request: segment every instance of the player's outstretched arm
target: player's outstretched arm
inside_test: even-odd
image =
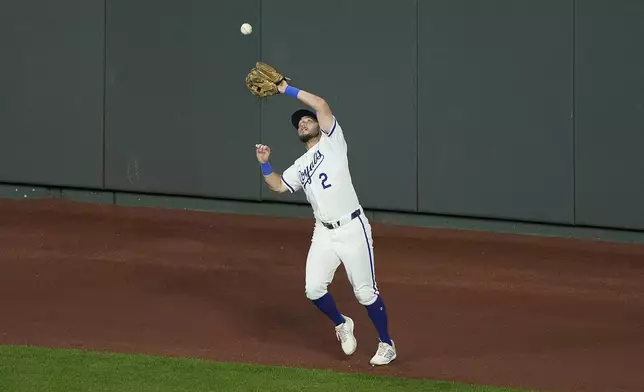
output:
[[[270,189],[275,192],[282,193],[288,190],[284,183],[282,182],[281,175],[273,171],[268,161],[270,156],[270,147],[260,144],[256,144],[256,150],[257,158],[261,165],[263,176],[264,174],[264,179]]]
[[[284,79],[278,87],[278,90],[285,95],[294,97],[314,110],[317,115],[319,124],[322,129],[328,132],[332,128],[334,121],[333,114],[329,105],[323,98],[309,92],[288,85],[288,84]]]

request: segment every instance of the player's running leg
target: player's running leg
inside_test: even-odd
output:
[[[341,345],[343,350],[346,355],[350,355],[354,353],[357,347],[357,341],[354,335],[354,324],[352,319],[340,313],[332,296],[328,290],[328,286],[332,281],[335,273],[340,264],[340,260],[331,246],[331,240],[327,229],[320,225],[316,225],[307,258],[306,267],[305,289],[306,295],[320,311],[326,315],[335,325],[336,336]]]
[[[375,270],[372,235],[370,223],[366,217],[360,216],[343,227],[339,228],[337,234],[340,244],[336,245],[336,249],[346,269],[348,278],[352,285],[356,298],[365,308],[379,336],[379,343],[377,352],[371,360],[371,365],[381,365],[388,364],[396,358],[395,344],[390,336],[386,308],[378,289],[375,277]]]

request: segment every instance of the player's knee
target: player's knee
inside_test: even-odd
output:
[[[327,287],[323,284],[307,284],[305,287],[305,291],[306,297],[310,300],[316,300],[320,298],[326,294],[327,292]]]
[[[373,304],[377,298],[377,294],[373,288],[374,287],[361,287],[361,288],[354,290],[354,295],[355,293],[356,298],[361,305],[367,306]]]

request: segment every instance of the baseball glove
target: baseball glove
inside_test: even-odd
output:
[[[290,78],[284,76],[271,66],[262,62],[257,62],[255,67],[249,72],[245,80],[247,88],[256,96],[260,98],[263,98],[274,95],[279,93],[277,86],[284,80],[290,81]]]

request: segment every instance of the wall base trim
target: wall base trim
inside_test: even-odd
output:
[[[234,200],[140,193],[57,187],[8,184],[0,184],[0,198],[25,199],[40,199],[44,198],[63,199],[81,202],[137,207],[147,207],[192,210],[200,211],[300,218],[312,218],[312,213],[309,205],[267,201],[252,201]],[[629,230],[609,228],[561,225],[478,218],[448,216],[428,214],[396,212],[364,209],[370,221],[386,224],[449,229],[481,231],[551,237],[613,242],[644,244],[644,231]]]

